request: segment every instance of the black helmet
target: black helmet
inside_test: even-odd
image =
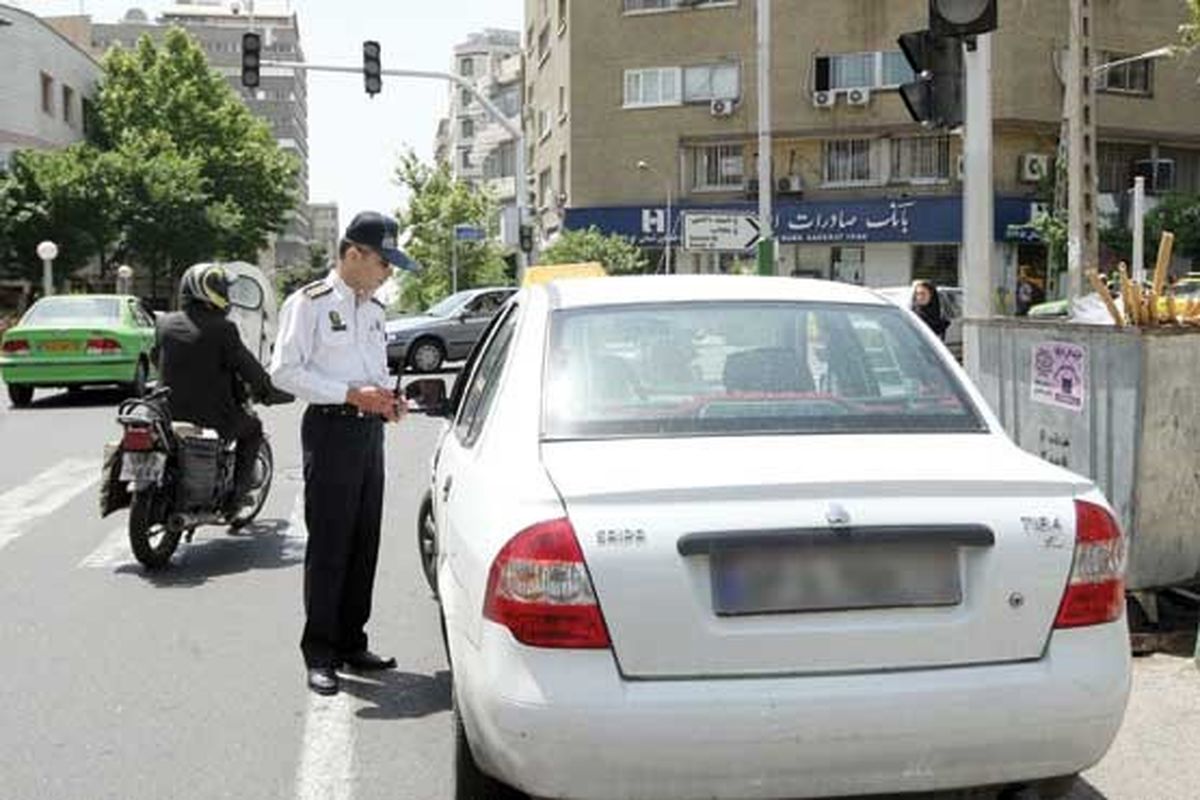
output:
[[[225,269],[221,265],[210,263],[200,263],[189,267],[182,277],[180,287],[180,300],[182,305],[195,304],[209,307],[222,312],[226,311],[230,304],[229,293],[230,279]]]

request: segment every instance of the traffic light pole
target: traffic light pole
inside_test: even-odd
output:
[[[515,138],[516,203],[518,220],[518,229],[525,224],[528,216],[528,194],[527,157],[524,134],[519,124],[514,124],[486,97],[471,82],[460,76],[447,72],[395,69],[382,69],[379,74],[387,76],[447,81],[469,92],[480,103],[493,119]],[[307,72],[343,73],[362,75],[362,66],[348,67],[332,65],[320,65],[286,61],[262,61],[261,66]],[[527,262],[526,253],[518,247],[517,254],[517,279],[519,283],[523,278]]]
[[[977,36],[975,48],[968,47],[964,57],[965,70],[964,205],[963,275],[965,294],[965,313],[968,318],[983,318],[993,315],[992,295],[997,283],[994,272],[994,232],[992,82],[992,34]]]
[[[770,35],[771,31],[770,0],[757,0],[757,62],[758,144],[758,178],[759,222],[762,235],[757,247],[757,274],[769,276],[776,274],[773,209],[772,145],[770,95]]]

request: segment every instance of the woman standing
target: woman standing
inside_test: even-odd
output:
[[[938,337],[944,341],[949,322],[942,313],[940,296],[935,286],[930,281],[919,281],[914,284],[912,303],[912,309]]]

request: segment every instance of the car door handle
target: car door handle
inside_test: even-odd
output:
[[[442,501],[446,503],[453,484],[452,476],[447,476],[443,482],[442,491]]]

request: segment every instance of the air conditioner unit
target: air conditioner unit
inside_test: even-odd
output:
[[[713,117],[725,117],[729,116],[734,112],[736,103],[734,99],[713,99],[710,104],[710,112]]]
[[[833,90],[819,90],[814,92],[812,96],[813,104],[816,108],[827,109],[831,109],[835,107],[837,98],[837,92]]]
[[[803,193],[803,181],[801,175],[787,175],[778,179],[777,184],[777,189],[780,194],[798,194]]]
[[[1020,157],[1020,178],[1022,182],[1031,183],[1036,183],[1049,176],[1050,164],[1050,158],[1047,154],[1027,153]]]
[[[854,88],[846,91],[847,103],[852,106],[867,106],[870,102],[871,93],[869,88]]]
[[[757,198],[759,191],[759,180],[756,178],[751,178],[746,181],[745,188],[746,196],[749,198]]]
[[[959,154],[956,158],[956,180],[960,182],[964,181],[965,177],[965,155]]]

